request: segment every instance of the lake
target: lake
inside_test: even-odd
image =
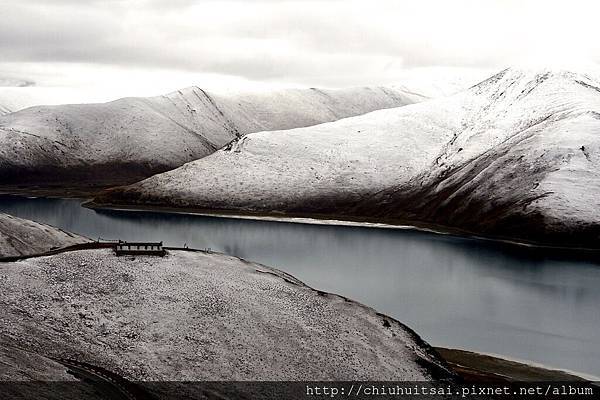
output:
[[[79,200],[0,196],[0,211],[52,225],[93,238],[151,241],[164,241],[166,245],[211,249],[279,268],[295,276],[314,288],[339,294],[355,299],[405,323],[433,345],[459,348],[537,362],[550,366],[600,376],[600,262],[549,255],[547,250],[523,249],[487,241],[409,230],[273,222],[152,212],[120,211],[95,211],[81,207]]]

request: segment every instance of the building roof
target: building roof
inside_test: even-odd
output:
[[[123,245],[128,246],[126,245],[133,246],[162,246],[163,244],[163,242],[133,242],[119,241],[118,245],[123,246]]]

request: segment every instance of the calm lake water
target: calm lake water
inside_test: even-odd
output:
[[[270,222],[149,212],[95,211],[80,207],[79,200],[72,200],[0,196],[0,211],[49,224],[93,238],[164,241],[167,245],[208,248],[273,266],[290,273],[315,288],[340,294],[357,300],[404,322],[432,344],[497,354],[600,376],[600,262],[552,258],[540,250],[522,250],[489,242],[415,231]]]

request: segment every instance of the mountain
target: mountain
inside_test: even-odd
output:
[[[37,254],[43,253],[53,249],[60,248],[91,241],[84,237],[61,230],[48,225],[15,217],[0,212],[0,257],[6,257]]]
[[[75,102],[91,102],[83,100],[99,97],[81,89],[58,87],[48,87],[28,86],[32,82],[22,81],[13,81],[0,78],[0,116],[26,108],[39,105],[54,105]]]
[[[170,249],[166,257],[118,257],[109,249],[97,250],[74,251],[12,263],[0,263],[0,318],[3,322],[0,338],[0,360],[3,348],[18,348],[52,360],[70,360],[111,372],[127,380],[137,382],[283,380],[391,380],[424,381],[453,378],[452,374],[429,345],[401,323],[357,302],[335,295],[314,290],[291,276],[275,269],[222,254]],[[188,397],[182,393],[177,398],[206,398],[197,392]],[[13,360],[12,369],[12,376],[20,376]],[[211,398],[241,398],[212,394]],[[161,386],[149,384],[148,388],[160,390]]]
[[[175,168],[187,162],[206,156],[235,139],[251,132],[303,127],[361,114],[383,108],[397,107],[420,101],[424,97],[397,89],[380,87],[336,90],[306,89],[223,95],[211,94],[195,86],[163,96],[148,98],[126,98],[107,103],[51,106],[38,106],[0,116],[0,184],[26,186],[55,184],[59,186],[72,185],[105,186],[134,182],[160,172]]]
[[[399,74],[397,78],[400,83],[395,87],[421,94],[430,98],[446,97],[467,89],[475,85],[489,77],[494,71],[486,69],[472,68],[446,67],[420,67],[408,69]]]
[[[508,69],[458,94],[400,108],[377,111],[364,115],[306,128],[250,134],[210,156],[113,192],[98,199],[97,203],[193,208],[200,210],[224,210],[236,213],[270,213],[374,220],[392,223],[440,226],[483,235],[559,245],[600,247],[600,82],[590,75],[565,71],[535,71]]]
[[[25,87],[1,87],[2,80],[0,80],[0,116],[13,112],[32,105],[44,104],[43,99],[39,98],[32,93],[33,88]]]

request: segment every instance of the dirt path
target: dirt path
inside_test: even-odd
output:
[[[133,400],[150,399],[151,397],[141,389],[131,382],[124,378],[112,372],[96,366],[74,360],[64,359],[52,359],[67,368],[69,373],[78,379],[86,382],[99,390],[106,397],[112,399]]]

